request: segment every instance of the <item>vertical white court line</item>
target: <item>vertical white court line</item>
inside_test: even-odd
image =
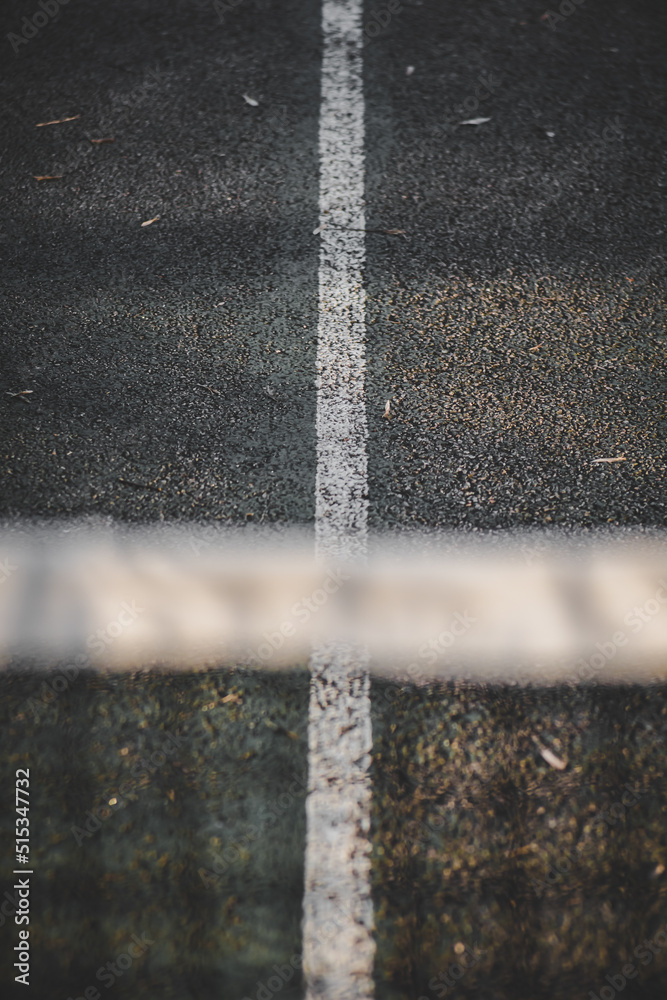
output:
[[[319,282],[316,515],[316,540],[318,556],[356,562],[365,560],[367,536],[367,432],[364,395],[364,365],[365,302],[363,285],[364,245],[364,116],[362,70],[362,0],[323,0],[323,60],[319,143],[321,240]],[[373,996],[373,911],[370,887],[370,752],[372,747],[368,665],[366,650],[334,643],[317,648],[312,655],[309,718],[309,792],[306,805],[307,830],[303,938],[303,962],[308,1000],[365,1000]]]

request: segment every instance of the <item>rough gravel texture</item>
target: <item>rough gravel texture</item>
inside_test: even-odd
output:
[[[130,997],[159,996],[187,1000],[221,996],[239,999],[255,988],[259,976],[270,976],[272,964],[285,965],[300,954],[307,763],[308,676],[305,672],[276,676],[224,671],[174,677],[152,672],[120,678],[84,673],[57,696],[43,687],[44,677],[20,674],[3,680],[1,777],[4,788],[13,788],[15,768],[29,767],[31,780],[32,948],[31,996],[78,997],[89,984],[107,991],[95,972],[125,950],[132,934],[147,935],[154,942],[117,985]],[[16,929],[8,920],[3,930],[1,979],[11,985],[11,947]],[[3,872],[12,871],[13,812],[3,811]],[[298,965],[284,996],[300,996]],[[175,752],[163,753],[171,737]]]
[[[2,127],[2,318],[7,357],[0,376],[0,517],[312,523],[314,515],[318,236],[317,218],[320,10],[315,0],[244,0],[219,20],[212,4],[182,0],[73,0],[15,55],[6,38],[38,4],[21,0],[0,12],[6,67],[0,85]],[[483,0],[474,4],[407,0],[366,43],[366,252],[370,523],[372,528],[665,527],[664,371],[665,6],[656,0],[587,0],[551,29],[539,0]],[[387,702],[375,683],[373,828],[378,1000],[455,997],[479,1000],[566,1000],[599,992],[666,919],[664,690],[397,689]],[[35,995],[65,999],[93,982],[95,969],[122,951],[129,933],[153,933],[156,942],[112,995],[256,1000],[261,984],[300,950],[304,806],[288,782],[306,771],[307,680],[303,673],[279,680],[216,674],[80,680],[37,717],[17,718],[41,679],[2,679],[3,796],[22,762],[35,769]],[[68,828],[118,782],[126,764],[182,726],[188,742],[78,849]],[[626,780],[646,792],[606,834],[587,832],[587,818],[613,801]],[[249,822],[262,834],[207,890],[200,875]],[[653,1000],[666,992],[667,952],[661,953],[623,993]],[[538,896],[533,882],[577,843],[590,844],[577,867]],[[432,978],[449,973],[468,945],[482,954],[455,986]],[[2,936],[2,987],[11,982],[9,925]],[[533,735],[568,766],[558,771],[541,757]],[[269,810],[283,792],[292,798],[274,821]],[[277,996],[302,995],[296,974]],[[76,121],[37,129],[36,123],[79,114]],[[625,462],[591,466],[592,458],[617,456]],[[473,107],[481,75],[489,95]],[[29,404],[4,394],[30,389]],[[13,817],[5,812],[4,851]]]
[[[641,969],[632,994],[647,999],[661,995],[667,974],[664,955],[643,967],[632,952],[667,923],[667,885],[665,878],[667,811],[663,794],[666,768],[667,692],[664,688],[588,689],[485,688],[461,683],[431,689],[395,689],[382,683],[374,685],[374,888],[378,926],[377,995],[384,1000],[439,996],[445,982],[437,977],[457,962],[460,944],[469,947],[475,956],[452,995],[478,1000],[565,1000],[585,996],[630,961]],[[543,759],[534,737],[566,767],[560,770]],[[628,784],[637,793],[625,799]]]

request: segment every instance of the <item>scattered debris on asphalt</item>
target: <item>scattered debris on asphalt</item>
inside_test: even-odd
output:
[[[487,122],[492,119],[488,117],[479,117],[465,120],[459,123],[459,125],[470,125],[477,126]]]
[[[415,67],[411,65],[410,65],[406,67],[406,76],[410,76],[414,73]]]
[[[36,124],[36,127],[43,127],[49,125],[62,123],[78,119],[82,116],[79,113],[79,115],[68,117],[62,119],[39,123]]]
[[[564,770],[567,766],[566,762],[557,756],[547,747],[543,746],[537,737],[533,735],[533,740],[537,746],[542,757],[550,766],[558,770]]]
[[[160,219],[160,215],[158,215],[148,220],[141,223],[141,227],[145,227],[149,225]]]
[[[33,175],[34,179],[38,181],[46,181],[58,179],[62,179],[63,175]]]
[[[622,454],[621,456],[609,458],[597,458],[592,460],[591,464],[602,463],[611,463],[622,462],[626,461],[626,457]]]
[[[99,144],[112,143],[115,141],[115,137],[106,137],[108,138],[90,139],[91,143],[99,145]]]
[[[26,389],[21,391],[17,392],[6,391],[6,394],[13,397],[17,397],[26,403],[31,402],[25,398],[27,394],[32,394],[33,390]]]
[[[383,417],[387,419],[390,419],[391,414],[390,413],[390,400],[387,400],[385,406]]]
[[[245,102],[249,105],[253,107],[257,107],[259,103],[257,100],[244,93],[242,96]]]
[[[297,733],[292,730],[288,730],[283,726],[274,722],[270,719],[265,719],[264,722],[267,727],[268,728],[295,741],[298,741],[300,737]]]
[[[221,699],[221,704],[226,704],[231,703],[238,704],[242,704],[242,699],[241,695],[235,692],[231,692]]]

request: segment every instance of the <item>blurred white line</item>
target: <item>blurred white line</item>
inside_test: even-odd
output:
[[[573,682],[644,682],[667,675],[667,535],[621,532],[565,539],[557,534],[411,536],[407,538],[368,537],[368,558],[315,558],[311,536],[294,532],[234,532],[211,528],[98,528],[73,523],[42,528],[22,524],[0,531],[0,668],[16,664],[62,670],[63,661],[126,671],[156,665],[168,669],[194,669],[238,664],[271,669],[306,664],[313,650],[337,641],[348,649],[367,649],[375,672],[424,682],[454,677],[496,681]],[[367,705],[357,692],[351,705]],[[370,733],[363,727],[365,746],[370,746]]]
[[[363,282],[364,246],[364,119],[362,66],[362,0],[323,0],[323,56],[319,145],[320,161],[320,234],[316,512],[316,550],[321,561],[341,560],[357,568],[365,562],[367,541],[367,434],[364,393],[364,348],[365,306]],[[370,753],[372,746],[367,651],[340,638],[317,646],[311,658],[311,689],[309,713],[309,792],[306,804],[307,829],[303,934],[303,960],[307,1000],[366,1000],[373,995],[373,912],[370,888]]]

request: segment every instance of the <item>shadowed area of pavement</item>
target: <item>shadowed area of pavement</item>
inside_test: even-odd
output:
[[[16,768],[30,768],[31,894],[32,989],[41,997],[80,997],[88,986],[111,989],[105,966],[132,945],[133,933],[152,942],[123,975],[116,988],[126,997],[163,996],[176,1000],[255,997],[258,982],[273,976],[272,965],[291,966],[293,974],[283,988],[284,997],[300,996],[300,928],[303,891],[308,678],[304,672],[276,675],[223,671],[172,676],[156,672],[117,677],[86,673],[63,687],[55,675],[5,675],[2,679],[2,767],[4,788],[13,788]],[[3,872],[12,871],[13,813],[3,815]],[[1,974],[4,982],[12,984],[11,948],[3,948]],[[10,913],[2,936],[17,931]]]

